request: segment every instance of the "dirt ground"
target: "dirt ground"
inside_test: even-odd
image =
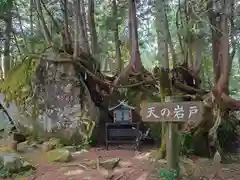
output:
[[[42,154],[41,150],[31,151],[23,153],[22,155],[27,158],[37,167],[36,172],[29,176],[24,176],[11,179],[26,180],[160,180],[159,174],[160,170],[166,169],[166,160],[155,160],[151,149],[147,148],[141,152],[137,152],[128,147],[112,147],[107,151],[103,146],[98,148],[92,148],[88,150],[74,152],[72,153],[73,159],[70,163],[48,163],[46,158]],[[197,157],[187,158],[181,158],[180,167],[182,176],[178,179],[195,180],[202,179],[211,180],[240,180],[240,157],[236,154],[228,157],[228,163],[215,165],[212,160]],[[98,169],[86,166],[90,162],[95,161],[98,159],[105,160],[112,158],[120,158],[119,166],[112,170],[107,170],[101,167]]]
[[[36,156],[36,152],[28,156],[28,159],[31,159],[33,163],[38,167],[36,173],[29,177],[23,177],[20,179],[33,180],[89,180],[104,180],[108,179],[115,180],[155,180],[155,174],[152,173],[151,165],[150,161],[147,160],[149,153],[146,152],[138,153],[134,151],[130,148],[124,148],[120,149],[119,147],[110,149],[107,151],[104,147],[100,148],[94,148],[90,149],[85,152],[78,152],[72,153],[73,159],[70,163],[57,163],[51,164],[47,163],[46,159],[42,158],[41,155]],[[112,170],[108,170],[101,168],[98,171],[97,169],[87,168],[86,164],[92,161],[97,161],[97,159],[106,160],[113,158],[120,158],[120,161],[118,167]]]

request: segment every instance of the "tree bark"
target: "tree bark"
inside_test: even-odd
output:
[[[90,38],[88,35],[88,31],[89,29],[87,27],[88,23],[87,22],[87,17],[86,13],[87,15],[85,7],[86,3],[85,5],[85,0],[82,0],[81,10],[83,22],[83,28],[85,33],[85,37],[86,36],[88,41],[90,41],[89,37]]]
[[[90,34],[91,46],[91,52],[93,56],[95,56],[99,53],[98,42],[97,34],[95,24],[95,20],[94,16],[95,16],[94,4],[94,0],[88,0],[88,22]]]
[[[215,25],[216,29],[220,29],[218,30],[212,30],[212,49],[213,59],[215,78],[216,83],[213,89],[213,93],[219,105],[220,104],[224,104],[225,106],[226,107],[234,109],[240,109],[240,100],[238,100],[234,99],[229,96],[229,77],[232,65],[232,57],[230,56],[229,49],[229,31],[228,24],[229,20],[231,21],[230,17],[230,12],[233,12],[233,7],[232,5],[233,1],[220,0],[220,4],[221,8],[221,12],[219,16],[217,16],[217,14],[212,11],[210,11],[209,16],[210,21],[212,25]],[[212,8],[214,2],[210,1],[208,5],[208,9]]]
[[[168,45],[169,45],[170,53],[171,51],[172,61],[173,67],[175,67],[177,59],[177,57],[176,53],[174,49],[174,47],[171,36],[168,23],[168,19],[166,9],[166,5],[165,0],[160,0],[162,4],[164,7],[164,12],[163,16],[164,14],[163,18],[164,17],[163,21],[165,30],[165,32],[167,32],[166,36]]]
[[[4,42],[3,59],[2,66],[3,74],[3,78],[6,78],[7,74],[10,69],[11,62],[10,53],[11,36],[12,30],[12,15],[13,1],[10,1],[9,4],[6,15],[5,19],[5,23],[6,27],[4,33]]]
[[[80,43],[81,38],[79,34],[80,32],[80,0],[76,0],[74,3],[75,8],[74,9],[75,24],[75,28],[73,29],[75,29],[74,34],[75,38],[74,39],[74,51],[73,58],[76,59],[77,59],[77,58],[80,54],[80,45],[81,41]]]
[[[47,24],[44,18],[42,11],[41,0],[36,0],[36,7],[38,16],[41,26],[42,31],[44,35],[46,41],[49,46],[50,46],[54,45],[52,44],[52,40],[49,29],[48,28],[46,24]]]
[[[120,45],[119,34],[118,23],[119,25],[118,20],[118,11],[117,7],[116,0],[113,0],[112,2],[112,6],[113,16],[115,21],[114,26],[114,33],[115,49],[116,55],[115,55],[117,67],[116,69],[118,74],[122,71],[123,65],[123,63],[121,57],[121,52]]]
[[[140,54],[139,48],[138,35],[138,26],[136,14],[136,0],[129,0],[129,6],[131,14],[131,17],[130,17],[132,24],[132,38],[131,42],[132,42],[131,61],[130,62],[131,66],[135,72],[136,72],[142,68],[142,64]]]
[[[164,1],[160,1],[156,0],[156,13],[155,18],[156,16],[155,24],[157,35],[158,50],[159,68],[160,72],[158,72],[157,76],[160,76],[160,92],[162,101],[164,102],[165,98],[165,96],[170,96],[171,94],[171,89],[169,75],[169,66],[168,45],[168,40],[167,38],[168,34],[166,25],[165,20],[165,16]],[[166,148],[165,129],[165,125],[166,124],[162,123],[162,127],[161,146],[159,150],[159,157],[160,159],[165,158],[166,154]]]
[[[63,40],[62,44],[63,44],[66,51],[69,52],[67,51],[72,51],[72,42],[71,35],[69,31],[69,24],[70,26],[68,16],[69,15],[68,10],[68,1],[66,0],[64,0],[62,4],[63,9],[64,21],[64,34],[62,35]]]
[[[33,22],[33,18],[34,4],[34,0],[29,0],[30,6],[29,10],[30,12],[30,32],[31,30],[30,35],[32,39],[34,34]],[[34,51],[34,43],[31,43],[31,45],[30,49],[33,54]]]
[[[127,29],[129,29],[130,37],[133,39],[130,39],[131,43],[131,57],[128,65],[123,69],[119,75],[115,80],[113,84],[116,85],[125,83],[130,74],[136,74],[141,72],[144,68],[141,61],[140,53],[139,48],[137,26],[136,7],[136,0],[130,0],[128,1],[129,11],[129,16],[130,14],[129,21],[129,25],[131,25],[132,26]],[[113,87],[112,90],[110,91],[113,91]]]
[[[87,33],[85,31],[84,26],[84,22],[83,18],[84,16],[84,12],[82,12],[82,9],[85,9],[81,6],[83,6],[83,0],[78,0],[80,1],[79,3],[79,7],[78,5],[79,10],[77,10],[77,15],[79,16],[78,21],[79,19],[79,27],[80,25],[79,30],[81,30],[77,32],[80,33],[80,45],[81,49],[85,52],[83,53],[90,54],[89,43],[88,44],[88,39],[86,35]]]

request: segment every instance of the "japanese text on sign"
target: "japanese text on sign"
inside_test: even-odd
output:
[[[143,106],[141,111],[141,115],[144,121],[179,121],[196,120],[200,118],[201,118],[203,111],[203,107],[201,102],[196,102],[190,101],[192,102],[166,103],[150,103]]]

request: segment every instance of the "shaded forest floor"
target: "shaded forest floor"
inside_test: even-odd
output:
[[[26,177],[19,177],[19,179],[26,180],[71,180],[107,180],[105,179],[114,180],[151,180],[155,180],[156,174],[153,173],[152,165],[150,161],[148,161],[149,153],[146,151],[140,153],[134,152],[130,147],[120,148],[118,147],[107,150],[104,148],[91,148],[91,149],[74,152],[72,154],[73,159],[67,163],[48,163],[47,159],[43,156],[42,152],[34,151],[36,152],[29,152],[23,155],[29,159],[37,168],[36,172],[30,176]],[[102,160],[108,160],[116,158],[120,159],[116,168],[112,169],[105,168],[101,167],[98,169],[94,166],[98,158]]]
[[[91,148],[91,149],[72,152],[73,159],[67,163],[49,163],[40,148],[30,149],[20,154],[24,157],[26,157],[29,161],[37,167],[36,171],[29,175],[19,176],[11,179],[28,180],[160,180],[159,173],[162,170],[166,168],[166,160],[155,160],[153,153],[154,151],[148,148],[140,152],[136,152],[131,149],[131,147],[111,147],[108,151],[103,147],[99,148]],[[181,179],[191,180],[204,179],[221,180],[219,179],[230,180],[236,180],[240,179],[240,157],[237,154],[229,156],[229,163],[226,164],[214,165],[213,161],[205,158],[192,157],[191,159],[181,158],[180,168],[181,167]],[[119,158],[118,166],[111,170],[102,167],[98,168],[91,168],[91,163],[95,162],[99,159],[106,160],[114,158]],[[214,177],[217,171],[218,176]]]

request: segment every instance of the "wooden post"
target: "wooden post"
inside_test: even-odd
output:
[[[167,167],[169,171],[178,171],[179,167],[179,148],[180,150],[179,144],[180,146],[179,137],[179,124],[175,122],[167,122],[166,131],[166,151]],[[176,102],[181,100],[181,98],[179,97],[166,97],[165,102]]]
[[[140,113],[143,118],[144,122],[165,122],[167,127],[166,128],[166,143],[167,163],[168,171],[173,172],[169,174],[176,176],[175,179],[179,174],[179,153],[180,147],[179,136],[180,138],[179,131],[179,127],[180,123],[185,123],[188,121],[200,121],[203,116],[204,108],[202,102],[195,101],[183,102],[181,96],[176,96],[172,97],[168,97],[165,99],[165,103],[156,103],[158,102],[152,103],[142,104]]]

